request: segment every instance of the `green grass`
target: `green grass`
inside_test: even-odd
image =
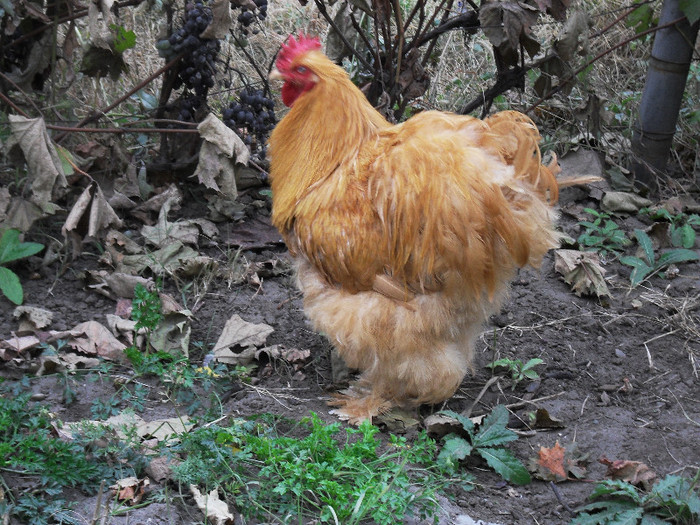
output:
[[[29,525],[40,525],[57,522],[74,523],[70,515],[70,503],[62,498],[63,488],[77,488],[87,493],[95,492],[103,479],[109,484],[120,478],[135,475],[144,465],[142,456],[126,443],[110,441],[107,430],[98,426],[83,427],[71,440],[58,438],[53,425],[60,426],[60,421],[54,419],[46,407],[30,403],[28,392],[14,396],[0,397],[0,471],[29,480],[31,489],[8,493],[5,500],[0,503],[0,515],[7,514]],[[104,440],[105,447],[93,447],[96,439]]]
[[[436,494],[448,485],[458,482],[466,487],[469,478],[464,474],[451,476],[434,461],[437,450],[436,443],[423,432],[412,444],[402,437],[391,436],[385,448],[380,441],[377,428],[366,422],[357,429],[348,428],[343,431],[339,423],[326,425],[313,413],[294,429],[304,437],[285,436],[263,419],[255,421],[234,420],[230,425],[201,428],[182,437],[182,441],[169,451],[185,458],[175,469],[175,478],[183,484],[196,484],[210,490],[214,487],[249,518],[264,519],[273,515],[295,522],[307,519],[316,519],[321,523],[356,523],[369,518],[380,524],[395,524],[405,515],[434,516],[437,509]]]

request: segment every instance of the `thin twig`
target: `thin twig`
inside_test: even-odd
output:
[[[561,90],[563,86],[591,65],[605,56],[619,48],[635,40],[662,29],[670,27],[686,19],[686,17],[680,17],[665,24],[648,29],[622,41],[608,49],[600,53],[585,63],[567,76],[561,79],[560,83],[526,109],[524,112],[529,113],[543,102]]]
[[[183,57],[185,53],[182,53],[142,81],[114,102],[106,107],[97,111],[90,116],[85,118],[76,125],[77,128],[82,128],[87,124],[96,120],[98,120],[103,116],[126,100],[172,67]],[[56,142],[60,142],[68,133],[67,131],[58,135],[55,139]]]
[[[485,394],[488,389],[492,384],[501,378],[498,376],[493,376],[488,380],[479,393],[470,407],[462,413],[465,417],[469,418],[473,410],[476,405]]]
[[[570,508],[568,504],[564,501],[561,493],[558,487],[551,480],[549,484],[558,501],[564,508],[568,512],[573,516],[575,516],[576,512]]]

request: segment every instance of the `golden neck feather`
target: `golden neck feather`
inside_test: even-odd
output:
[[[374,137],[379,130],[390,125],[369,103],[363,94],[349,79],[345,71],[331,62],[320,53],[311,52],[307,62],[320,79],[316,86],[299,97],[289,112],[275,128],[269,139],[271,164],[270,169],[273,194],[273,222],[283,233],[292,226],[296,204],[311,186],[333,173],[340,166],[349,163],[356,157],[361,146]]]

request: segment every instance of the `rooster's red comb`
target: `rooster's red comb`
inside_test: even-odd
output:
[[[316,37],[311,37],[300,33],[295,40],[294,36],[290,36],[287,42],[283,43],[279,52],[276,64],[278,69],[281,71],[287,70],[295,57],[310,50],[317,50],[321,48],[321,41]]]

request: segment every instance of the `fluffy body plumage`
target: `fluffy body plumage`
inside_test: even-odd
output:
[[[291,109],[273,131],[269,143],[273,197],[273,223],[279,229],[297,263],[299,285],[303,292],[305,311],[317,330],[326,333],[349,367],[362,371],[360,381],[337,402],[339,415],[358,423],[392,406],[440,402],[452,396],[468,370],[472,359],[474,339],[488,316],[498,310],[517,268],[529,264],[537,266],[545,253],[559,242],[550,205],[558,197],[554,168],[541,166],[537,129],[529,118],[517,112],[503,112],[485,120],[432,111],[420,113],[400,125],[390,125],[367,101],[344,73],[314,46],[295,41],[277,63]]]

